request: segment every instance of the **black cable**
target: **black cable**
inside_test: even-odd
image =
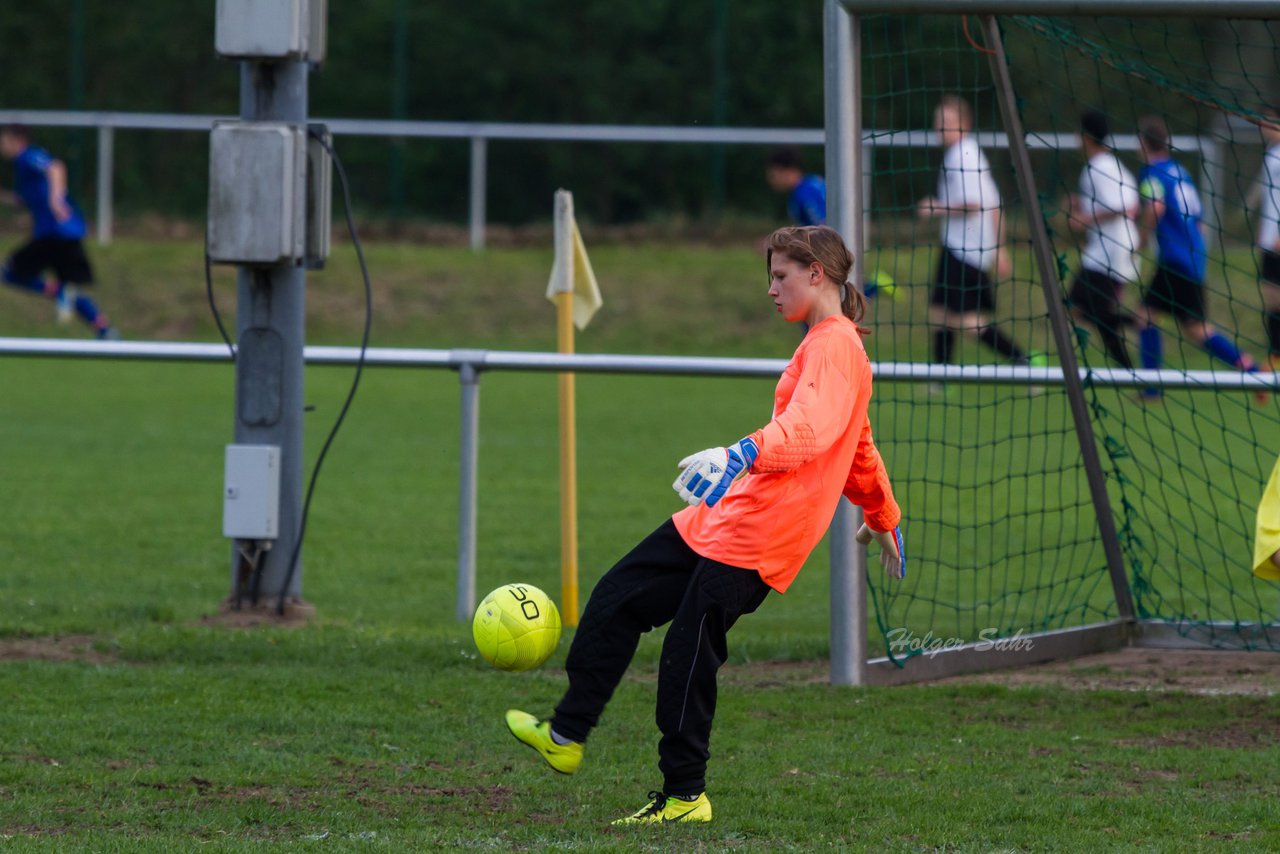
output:
[[[207,300],[219,331],[228,348],[232,361],[236,361],[236,350],[226,330],[214,296],[211,267],[211,259],[206,248],[204,256],[204,264]]]
[[[296,569],[301,547],[305,536],[310,507],[319,472],[330,447],[345,418],[359,385],[365,362],[371,328],[372,312],[372,287],[363,251],[354,225],[347,175],[340,159],[330,143],[317,130],[309,129],[309,135],[319,143],[331,157],[341,185],[345,220],[359,263],[363,280],[365,299],[365,319],[356,370],[348,394],[328,435],[313,468],[302,512],[298,536],[289,561],[285,579],[280,591],[277,613],[283,616],[286,596]]]

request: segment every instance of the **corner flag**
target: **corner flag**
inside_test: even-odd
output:
[[[557,190],[555,197],[555,258],[546,294],[547,299],[555,303],[557,294],[572,293],[572,321],[579,331],[584,329],[602,305],[602,299],[594,272],[586,252],[585,246],[574,216],[572,194],[564,190]]]

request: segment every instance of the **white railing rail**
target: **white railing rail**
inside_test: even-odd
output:
[[[430,139],[466,139],[470,141],[469,191],[469,239],[473,250],[485,246],[488,146],[490,140],[719,145],[819,146],[824,144],[823,129],[783,128],[592,125],[533,123],[461,122],[318,118],[313,121],[327,125],[335,135]],[[108,244],[113,236],[115,131],[120,130],[208,132],[215,122],[235,118],[229,115],[82,111],[0,110],[0,124],[17,123],[35,127],[77,127],[97,129],[96,200],[96,236],[99,243]],[[909,148],[938,146],[937,133],[925,130],[866,130],[864,167],[865,205],[870,208],[870,177],[873,173],[872,154],[875,148]],[[1075,133],[1028,132],[1028,148],[1042,150],[1078,147]],[[1173,148],[1188,151],[1213,152],[1222,141],[1212,136],[1174,136]],[[980,131],[975,135],[982,147],[1007,150],[1009,138],[1002,132]],[[1137,150],[1137,135],[1116,135],[1114,145],[1125,152]],[[1207,187],[1217,187],[1220,177],[1208,171],[1221,157],[1205,156]]]
[[[459,373],[460,393],[459,502],[456,617],[465,623],[474,611],[478,506],[479,381],[482,371],[557,372],[774,378],[781,374],[787,361],[780,359],[557,353],[456,349],[370,348],[363,355],[367,366],[455,370]],[[88,341],[52,339],[0,338],[0,357],[116,359],[120,360],[231,363],[232,351],[225,343]],[[1061,368],[994,365],[938,365],[919,363],[885,362],[872,364],[878,382],[925,382],[932,381],[1060,386],[1065,383]],[[1280,373],[1247,374],[1231,371],[1128,370],[1110,368],[1080,371],[1082,380],[1099,385],[1219,390],[1269,388],[1280,393]],[[311,365],[353,366],[363,357],[359,347],[306,346],[303,359]],[[833,629],[866,634],[865,617],[847,603],[833,603]],[[849,659],[833,644],[832,672],[851,672],[858,662]]]

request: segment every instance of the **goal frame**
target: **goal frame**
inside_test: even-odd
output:
[[[1071,326],[1064,307],[1053,247],[1045,226],[998,23],[998,15],[1034,14],[1079,17],[1202,17],[1211,9],[1213,18],[1280,19],[1280,4],[1272,0],[1217,0],[1210,7],[1198,0],[824,0],[825,165],[828,182],[828,221],[852,247],[867,247],[861,71],[861,16],[872,14],[932,14],[980,17],[992,74],[1019,192],[1031,227],[1031,242],[1061,366],[1119,616],[1107,622],[1019,636],[1018,643],[975,642],[912,658],[905,667],[889,658],[866,659],[867,618],[865,549],[851,547],[851,533],[861,514],[843,507],[832,527],[831,570],[832,619],[831,682],[835,684],[901,684],[1095,654],[1130,646],[1158,648],[1251,648],[1280,645],[1280,624],[1186,624],[1137,618],[1074,349]],[[854,281],[863,282],[863,250],[855,254]]]

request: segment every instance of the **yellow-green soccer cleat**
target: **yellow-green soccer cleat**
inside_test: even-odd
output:
[[[551,738],[550,721],[539,721],[535,716],[515,709],[506,711],[505,719],[507,727],[515,738],[537,751],[554,770],[563,774],[572,774],[577,771],[582,761],[583,747],[581,743],[558,744]]]
[[[678,797],[669,797],[660,792],[649,792],[650,802],[642,809],[630,816],[613,821],[613,825],[647,824],[685,822],[709,822],[712,818],[712,807],[704,791],[691,802]]]

